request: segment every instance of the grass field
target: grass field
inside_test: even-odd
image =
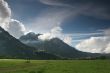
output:
[[[30,63],[26,63],[28,62],[25,60],[18,60],[8,59],[10,60],[6,59],[1,59],[0,62],[0,73],[110,73],[110,61],[108,60],[31,60]]]

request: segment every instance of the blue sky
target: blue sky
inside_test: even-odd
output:
[[[81,14],[83,15],[80,14],[75,17],[73,16],[68,17],[68,18],[61,23],[64,24],[60,27],[62,27],[64,31],[62,32],[67,33],[80,32],[84,33],[83,32],[85,33],[86,32],[96,32],[96,31],[101,29],[105,29],[109,27],[110,27],[110,20],[109,18],[101,17],[100,15],[95,17],[95,12],[93,16],[91,12],[90,15],[85,15]],[[12,18],[16,19],[20,21],[26,25],[29,25],[30,22],[36,18],[40,16],[38,15],[42,12],[45,12],[45,10],[49,10],[53,8],[53,10],[58,8],[58,9],[60,9],[60,5],[59,7],[58,6],[48,5],[42,3],[38,0],[6,0],[10,6],[10,7],[12,10]],[[95,5],[101,9],[100,6],[101,8],[102,6],[103,13],[101,14],[104,14],[108,16],[108,17],[110,16],[110,12],[109,7],[110,5],[106,5],[110,2],[106,2],[110,0],[105,0],[103,3],[103,0],[78,0],[79,1],[75,0],[67,0],[69,1],[62,0],[57,1],[60,3],[66,3],[64,4],[68,3],[66,4],[71,5],[73,4],[73,6],[76,4],[80,6],[80,5],[84,4],[91,3],[94,5]],[[62,8],[64,8],[63,5]],[[107,8],[103,9],[105,7]],[[92,9],[87,9],[90,10]],[[43,0],[45,1],[47,1],[45,0]],[[77,5],[76,7],[78,7]],[[48,1],[50,0],[47,0]],[[54,0],[53,1],[54,3]]]
[[[105,36],[104,32],[108,29],[110,28],[110,1],[108,0],[5,0],[11,8],[12,16],[11,18],[18,20],[24,24],[24,25],[27,29],[37,33],[45,33],[49,32],[55,27],[59,27],[62,29],[61,33],[65,35],[70,35],[70,36],[72,39],[72,46],[76,46],[77,44],[81,42],[81,40],[89,39],[93,37],[101,37]]]

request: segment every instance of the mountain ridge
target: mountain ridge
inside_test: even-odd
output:
[[[28,40],[23,40],[22,37],[26,37],[29,35],[24,35],[20,37],[19,40],[23,43],[27,45],[35,48],[39,50],[43,50],[54,54],[65,58],[79,58],[94,57],[99,57],[101,54],[96,53],[92,54],[94,53],[84,52],[80,51],[73,47],[72,47],[65,43],[61,40],[58,38],[53,38],[49,40],[42,41],[42,40],[37,39],[33,41],[34,40],[30,40],[26,39]],[[37,33],[34,37],[33,35],[34,39],[36,36],[38,39]],[[29,42],[26,42],[27,41]]]
[[[52,54],[47,53],[43,52],[39,52],[33,47],[28,46],[22,43],[17,39],[9,34],[9,33],[2,28],[0,26],[0,58],[6,58],[4,57],[9,58],[19,58],[24,59],[28,58],[33,59],[54,59],[58,58],[58,57]]]

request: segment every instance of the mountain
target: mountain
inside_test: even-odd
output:
[[[32,32],[30,33],[29,33],[26,35],[21,36],[19,40],[23,43],[29,46],[34,47],[38,50],[42,50],[47,52],[52,53],[59,56],[66,58],[82,58],[93,57],[97,57],[101,55],[99,54],[95,54],[84,52],[82,52],[77,50],[73,47],[72,47],[65,43],[61,40],[57,38],[50,39],[50,40],[43,41],[38,39],[39,34],[36,34]],[[31,36],[29,35],[32,34],[30,35],[34,37],[31,37],[31,40],[27,38],[26,40],[26,36],[27,37]]]
[[[35,48],[31,47],[28,46],[22,43],[17,39],[12,36],[6,31],[2,28],[0,26],[0,58],[19,58],[28,59],[26,58],[35,59],[55,59],[60,58],[52,54],[41,51],[38,52]]]

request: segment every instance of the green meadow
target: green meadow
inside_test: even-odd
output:
[[[24,60],[14,59],[16,60],[12,59],[1,59],[0,62],[0,73],[110,73],[110,61],[108,60],[29,60],[31,61]]]

